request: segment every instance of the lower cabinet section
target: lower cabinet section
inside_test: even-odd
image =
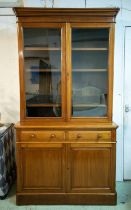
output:
[[[47,143],[43,144],[36,144],[31,143],[33,144],[22,144],[17,146],[18,150],[17,157],[20,163],[21,167],[20,169],[18,166],[18,177],[19,183],[18,181],[19,190],[25,192],[36,192],[40,191],[45,192],[43,191],[50,192],[65,192],[65,146],[62,145],[64,144],[52,144]]]
[[[100,143],[92,142],[86,143],[81,142],[77,143],[77,142],[49,143],[35,143],[29,142],[25,143],[17,143],[17,204],[86,204],[116,204],[115,179],[115,142]]]

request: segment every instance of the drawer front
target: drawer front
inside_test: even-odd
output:
[[[71,131],[68,133],[68,137],[70,141],[87,141],[85,140],[94,141],[111,141],[111,132],[109,131]]]
[[[20,137],[21,141],[56,141],[65,140],[65,133],[62,131],[22,131]]]

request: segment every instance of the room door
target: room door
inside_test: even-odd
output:
[[[124,110],[125,108],[124,115],[124,180],[131,180],[131,27],[126,27],[125,40],[125,79],[124,96]]]

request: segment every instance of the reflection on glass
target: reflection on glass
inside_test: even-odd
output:
[[[103,117],[107,115],[107,104],[108,82],[108,51],[109,33],[109,29],[75,29],[75,27],[72,31],[72,117]]]
[[[25,68],[25,83],[26,105],[26,113],[27,117],[61,117],[61,29],[33,28],[24,28],[24,52],[25,64],[24,62]]]

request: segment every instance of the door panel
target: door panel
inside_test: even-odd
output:
[[[124,179],[127,180],[131,180],[131,154],[130,156],[131,148],[131,138],[130,140],[131,132],[131,96],[130,98],[131,92],[131,83],[130,79],[131,71],[131,27],[126,27],[125,40],[125,76],[124,99],[125,108],[124,119]]]
[[[23,183],[22,189],[25,190],[32,191],[38,190],[54,192],[60,191],[60,192],[64,191],[65,185],[65,147],[61,144],[30,144],[22,145],[20,150],[21,158],[20,156],[21,161],[22,171],[21,170],[22,176],[22,182],[20,183]]]
[[[20,57],[21,67],[23,74],[21,83],[23,83],[22,88],[24,92],[24,96],[22,95],[23,100],[21,100],[24,104],[25,111],[24,115],[28,118],[30,117],[37,118],[51,118],[55,119],[60,118],[64,118],[65,114],[65,101],[64,103],[65,97],[65,25],[61,24],[55,24],[39,24],[38,25],[34,24],[29,25],[24,23],[21,30],[23,42],[23,46],[21,46],[23,53],[23,57]],[[24,56],[24,62],[22,61]],[[20,105],[23,106],[23,104]]]
[[[108,52],[110,52],[110,47],[112,50],[113,42],[112,38],[113,34],[113,27],[108,24],[91,24],[73,24],[68,25],[68,35],[70,32],[70,36],[67,37],[70,44],[68,51],[69,56],[68,57],[69,61],[68,68],[70,69],[68,87],[68,107],[70,110],[68,115],[70,119],[75,120],[77,117],[77,121],[79,118],[86,119],[95,120],[99,118],[99,121],[105,120],[111,118],[112,106],[112,102],[111,98],[112,94],[112,81],[108,78],[112,76],[112,54]]]
[[[75,144],[71,144],[69,151],[69,157],[70,179],[69,189],[73,192],[91,192],[89,191],[95,192],[98,190],[102,192],[105,191],[110,191],[111,189],[111,183],[112,163],[112,159],[111,154],[112,156],[112,151],[110,146],[108,147],[100,145],[96,145],[82,144],[77,144],[73,143]]]

